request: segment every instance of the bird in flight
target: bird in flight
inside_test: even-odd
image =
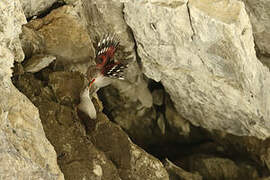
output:
[[[111,84],[114,79],[124,80],[124,71],[127,67],[127,65],[115,60],[114,57],[116,51],[117,51],[119,44],[119,39],[114,35],[106,34],[108,35],[103,36],[97,45],[95,63],[96,61],[96,65],[89,66],[86,75],[88,81],[88,85],[81,93],[80,98],[81,96],[81,101],[78,107],[82,111],[88,115],[92,119],[96,119],[96,111],[94,106],[91,100],[91,96],[101,88]]]
[[[112,81],[114,79],[124,80],[124,69],[126,69],[128,64],[124,64],[114,59],[115,52],[117,51],[119,44],[119,40],[115,35],[111,35],[107,34],[99,41],[96,52],[96,57],[95,59],[96,65],[92,66],[89,66],[89,67],[86,74],[87,78],[89,81],[89,88],[95,89],[94,90],[94,92],[103,87],[109,85]]]

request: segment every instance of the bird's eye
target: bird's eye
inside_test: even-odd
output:
[[[94,83],[95,79],[92,79],[89,83],[88,87],[92,87],[90,86]]]

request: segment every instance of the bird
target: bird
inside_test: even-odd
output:
[[[115,34],[111,35],[112,34],[105,34],[100,40],[97,46],[96,51],[96,55],[95,59],[96,65],[90,65],[87,70],[86,75],[85,75],[88,82],[87,86],[83,90],[80,95],[80,103],[78,107],[81,111],[85,113],[92,119],[96,119],[96,111],[94,106],[91,100],[91,98],[99,89],[108,85],[112,83],[116,79],[121,80],[125,80],[124,71],[128,66],[128,64],[125,64],[119,61],[115,60],[114,56],[118,48],[120,43],[119,39]]]
[[[124,71],[127,67],[127,65],[115,60],[114,57],[116,51],[117,51],[119,44],[119,38],[114,35],[106,34],[99,42],[97,48],[95,61],[97,65],[93,65],[89,66],[86,74],[88,81],[89,79],[89,84],[90,92],[95,92],[99,89],[108,85],[115,79],[124,80]]]

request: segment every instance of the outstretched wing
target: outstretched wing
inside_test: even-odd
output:
[[[125,69],[129,66],[124,64],[123,64],[119,62],[114,63],[112,60],[111,63],[105,66],[102,72],[103,75],[107,77],[114,78],[122,80],[126,79],[124,77],[124,69]]]
[[[97,67],[101,69],[105,67],[107,65],[111,63],[112,60],[113,62],[113,57],[116,51],[119,44],[119,42],[118,38],[113,35],[108,34],[102,38],[98,44],[96,55],[96,61]]]

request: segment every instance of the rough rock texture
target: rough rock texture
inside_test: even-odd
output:
[[[37,55],[44,54],[45,50],[44,51],[45,45],[44,38],[41,34],[34,30],[27,27],[28,26],[23,26],[22,28],[22,32],[20,35],[20,39],[22,47],[23,50],[25,55],[25,59],[29,59],[30,58],[34,55]]]
[[[259,58],[263,64],[265,64],[269,69],[270,67],[270,56],[266,55],[264,55],[260,54]]]
[[[23,26],[19,42],[18,35],[25,20],[21,10],[11,8],[19,6],[18,1],[10,2],[11,6],[7,8],[5,2],[0,2],[1,13],[0,20],[0,45],[5,61],[0,61],[1,92],[0,111],[1,122],[0,129],[0,160],[3,156],[4,168],[0,168],[1,179],[23,178],[38,179],[64,179],[56,164],[54,151],[46,139],[39,121],[40,116],[46,136],[55,148],[59,166],[67,179],[202,179],[257,179],[269,176],[270,162],[269,137],[269,71],[260,64],[255,55],[252,33],[255,38],[257,57],[266,62],[269,57],[267,40],[268,36],[268,9],[267,1],[227,0],[212,1],[208,0],[144,0],[140,1],[104,0],[80,0],[48,1],[22,1],[26,17],[38,15]],[[97,119],[91,119],[78,108],[81,90],[87,83],[83,75],[89,64],[93,64],[95,53],[94,48],[102,35],[114,32],[120,37],[120,46],[114,58],[121,61],[130,61],[126,81],[116,81],[110,86],[99,92],[100,101],[97,97],[91,99],[97,111]],[[16,62],[13,75],[13,83],[32,101],[39,111],[22,95],[12,85],[10,80],[13,58]],[[244,1],[254,29],[253,33],[243,3]],[[164,165],[158,160],[149,154],[150,153],[162,160]],[[103,107],[105,112],[113,123],[102,113]],[[132,142],[145,148],[147,153]],[[15,16],[10,11],[16,11]]]
[[[54,149],[46,138],[42,127],[37,108],[22,94],[14,87],[10,79],[12,71],[11,68],[13,65],[14,61],[22,61],[24,57],[19,39],[19,34],[21,31],[21,25],[26,23],[19,1],[16,0],[12,1],[0,1],[0,30],[0,49],[1,53],[0,60],[0,113],[0,179],[64,179],[62,174],[59,169],[56,160],[56,155]]]
[[[165,167],[169,174],[170,178],[170,180],[202,180],[202,178],[198,173],[194,174],[187,172],[181,168],[175,165],[167,159],[166,158],[164,165],[165,163]]]
[[[83,13],[85,18],[91,39],[100,39],[104,34],[111,33],[115,33],[119,37],[120,41],[120,46],[117,51],[115,59],[122,61],[129,61],[129,66],[127,74],[127,81],[119,82],[114,83],[114,87],[118,89],[123,97],[126,98],[129,104],[139,101],[143,108],[148,108],[152,106],[153,100],[151,95],[147,87],[147,81],[144,80],[142,73],[138,66],[135,52],[134,48],[135,44],[131,33],[124,19],[122,11],[123,9],[123,5],[120,1],[100,0],[88,1],[90,0],[82,0],[82,4],[78,4],[82,6],[82,8],[77,10]]]
[[[93,62],[94,55],[94,51],[92,43],[88,35],[88,33],[83,24],[80,17],[77,13],[72,6],[67,5],[54,10],[49,14],[43,18],[30,21],[26,26],[32,30],[27,31],[34,32],[35,36],[41,37],[41,40],[37,38],[33,38],[27,34],[23,35],[24,39],[30,39],[30,47],[33,46],[35,47],[36,44],[45,45],[40,47],[42,53],[48,55],[52,55],[56,57],[56,61],[65,65],[70,65],[72,62],[74,65],[79,64],[84,64],[84,72],[85,72],[89,62]],[[39,51],[35,53],[40,53]],[[43,44],[39,42],[43,42]]]
[[[270,139],[268,138],[265,140],[261,140],[254,137],[242,136],[237,136],[228,134],[221,132],[215,132],[210,135],[212,138],[214,140],[220,144],[222,144],[224,151],[225,152],[230,156],[235,156],[236,153],[238,158],[239,158],[252,160],[260,166],[262,167],[266,167],[268,172],[269,172],[270,166]]]
[[[35,15],[38,15],[44,11],[48,8],[52,6],[52,4],[56,2],[58,0],[20,0],[24,13],[27,18],[31,17]]]
[[[79,97],[77,94],[69,92],[67,88],[69,86],[68,82],[73,82],[74,85],[73,92],[77,91],[79,93],[82,86],[82,81],[80,81],[80,73],[74,73],[59,72],[50,74],[51,83],[48,84],[52,87],[52,89],[47,86],[43,87],[41,81],[36,79],[32,74],[26,74],[20,77],[20,81],[16,83],[16,86],[24,92],[28,97],[40,110],[40,114],[44,129],[49,140],[54,146],[57,153],[58,164],[65,175],[65,179],[98,179],[102,176],[105,179],[119,179],[117,171],[109,160],[105,157],[103,153],[96,149],[86,136],[85,128],[83,127],[72,106],[61,105],[61,103],[68,103],[69,105],[77,99],[77,103]],[[58,79],[61,77],[66,77],[64,86],[59,86]],[[69,79],[71,74],[73,78]]]
[[[19,33],[21,33],[21,25],[27,22],[21,8],[20,4],[21,3],[17,0],[11,2],[3,1],[0,3],[1,13],[1,27],[0,31],[1,33],[0,40],[0,44],[2,47],[1,54],[8,57],[6,61],[1,61],[1,65],[6,65],[6,67],[1,68],[1,72],[2,70],[4,74],[5,76],[5,70],[8,74],[7,78],[10,78],[11,74],[11,70],[8,69],[13,65],[13,60],[20,62],[24,59],[24,56],[22,48],[19,39]],[[6,50],[8,47],[9,51]]]
[[[48,138],[54,146],[58,155],[58,162],[61,169],[65,175],[66,179],[111,179],[169,179],[166,171],[161,162],[132,143],[126,134],[119,127],[108,120],[106,116],[99,111],[97,120],[91,120],[82,114],[77,115],[75,110],[79,100],[78,94],[83,87],[83,81],[79,72],[51,72],[49,76],[48,86],[43,86],[43,82],[35,78],[32,74],[24,74],[20,76],[20,80],[15,82],[17,87],[23,91],[27,96],[40,110],[40,114],[45,131]],[[44,69],[41,75],[42,79],[46,79],[47,74]]]
[[[199,138],[199,134],[192,138],[189,137],[191,131],[190,128],[190,124],[178,114],[173,105],[169,97],[165,92],[164,89],[154,89],[163,92],[163,96],[164,98],[160,101],[161,105],[156,105],[151,108],[145,108],[141,107],[139,102],[130,103],[127,98],[121,96],[117,90],[110,86],[111,87],[106,87],[99,92],[101,98],[102,98],[106,112],[110,117],[113,117],[114,121],[122,127],[130,136],[135,142],[141,146],[147,146],[151,147],[151,145],[160,144],[171,142],[179,143],[184,142],[189,138],[191,139],[195,139]]]
[[[195,171],[199,172],[202,177],[206,179],[213,180],[217,180],[228,179],[233,180],[244,179],[248,179],[252,180],[258,178],[258,173],[254,167],[244,164],[237,165],[236,163],[231,160],[225,158],[206,156],[208,155],[196,155],[189,158],[189,170],[191,171]]]
[[[256,45],[258,46],[260,53],[270,55],[270,43],[269,45],[270,38],[270,34],[269,30],[270,26],[270,1],[268,0],[259,0],[255,1],[249,0],[243,0],[246,6],[247,11],[249,14],[250,19],[252,24],[254,37]]]
[[[170,95],[175,105],[177,110],[182,116],[190,121],[197,126],[201,126],[209,130],[216,129],[241,136],[246,135],[264,139],[270,136],[270,97],[268,89],[270,86],[270,75],[269,70],[258,61],[255,54],[251,25],[243,3],[235,0],[230,1],[224,0],[218,2],[205,0],[201,1],[197,0],[183,1],[179,0],[167,1],[160,0],[156,1],[130,1],[125,3],[124,13],[126,21],[133,31],[138,48],[138,53],[142,60],[143,66],[146,76],[157,81],[161,81],[167,91]]]
[[[120,127],[108,122],[108,119],[105,118],[105,120],[98,122],[94,127],[95,130],[89,132],[90,138],[97,148],[103,151],[109,159],[113,160],[112,161],[118,169],[119,174],[122,179],[134,179],[138,180],[143,179],[160,179],[164,180],[169,179],[167,172],[163,166],[162,163],[152,156],[144,151],[140,148],[131,142],[127,135],[122,131]]]
[[[32,56],[27,62],[24,67],[26,72],[30,72],[33,73],[38,72],[42,69],[46,67],[56,59],[56,57],[47,55],[35,55],[37,56]]]
[[[243,0],[243,2],[244,2],[252,24],[255,43],[257,47],[257,55],[261,61],[262,62],[267,66],[270,68],[270,47],[269,43],[270,39],[270,34],[269,30],[270,26],[270,1],[268,0],[260,0],[256,1],[248,0]]]

